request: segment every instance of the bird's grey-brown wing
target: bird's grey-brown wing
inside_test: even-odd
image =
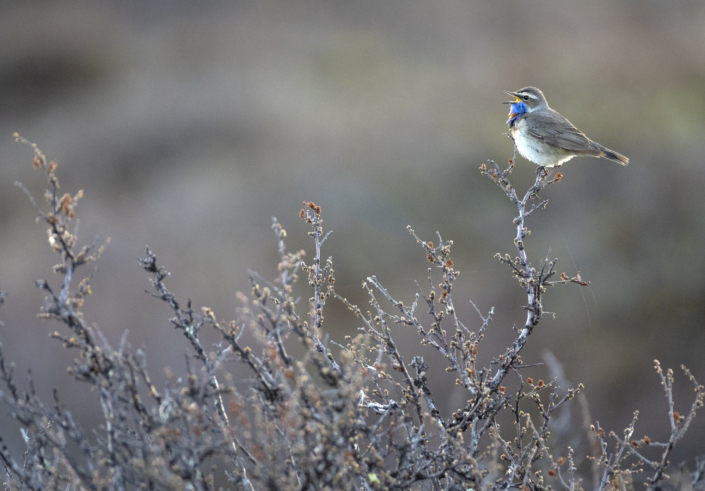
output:
[[[584,134],[574,126],[565,118],[552,111],[545,113],[533,113],[531,118],[527,118],[527,129],[530,134],[536,138],[546,143],[555,147],[564,149],[570,152],[574,152],[587,155],[599,155],[600,151],[594,147],[593,142]]]

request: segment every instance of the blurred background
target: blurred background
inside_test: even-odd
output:
[[[652,361],[677,369],[676,409],[685,414],[693,400],[693,388],[677,368],[683,363],[705,383],[705,201],[705,4],[700,0],[596,0],[591,2],[443,0],[241,0],[230,2],[4,2],[0,21],[0,288],[10,294],[0,313],[3,352],[16,363],[19,376],[31,366],[38,390],[48,398],[54,385],[79,419],[89,426],[100,422],[98,402],[64,372],[74,356],[47,335],[63,326],[34,318],[44,299],[33,283],[38,277],[52,281],[51,266],[59,261],[47,246],[45,226],[34,222],[35,212],[14,181],[21,181],[40,199],[47,182],[32,166],[32,150],[13,141],[15,131],[37,144],[58,167],[63,192],[86,191],[78,210],[81,243],[112,238],[93,272],[93,296],[86,301],[84,318],[100,327],[115,346],[127,329],[131,346],[145,349],[153,377],[162,382],[166,365],[183,375],[187,341],[171,325],[168,307],[145,293],[150,280],[137,262],[147,243],[172,275],[168,284],[179,298],[212,307],[219,318],[235,318],[235,291],[249,292],[248,268],[274,278],[278,254],[270,223],[274,215],[288,231],[288,248],[313,252],[306,224],[297,216],[303,200],[322,205],[325,229],[333,229],[322,254],[333,258],[338,292],[366,310],[361,281],[375,274],[397,299],[411,302],[420,285],[428,287],[426,255],[405,229],[408,224],[425,240],[452,239],[455,266],[461,273],[454,287],[455,304],[465,324],[475,330],[481,323],[469,300],[484,313],[496,308],[480,357],[487,363],[513,339],[512,325],[524,323],[526,297],[506,266],[492,258],[496,252],[513,254],[515,205],[477,168],[489,158],[504,164],[512,154],[512,142],[506,137],[507,91],[533,84],[543,90],[550,104],[590,137],[632,159],[627,168],[602,159],[574,159],[562,168],[563,180],[542,193],[550,205],[529,219],[528,255],[536,267],[546,258],[558,258],[557,270],[573,277],[579,270],[590,286],[553,287],[544,298],[546,314],[522,356],[526,364],[542,362],[544,349],[556,356],[571,384],[585,383],[592,419],[620,434],[638,408],[641,412],[635,438],[668,439],[667,403]],[[444,364],[410,332],[395,331],[408,361],[418,353],[426,357],[446,417],[467,398],[443,372]],[[361,324],[335,300],[327,304],[326,331],[339,343]],[[699,418],[670,461],[676,462],[704,451],[705,418]],[[510,178],[520,191],[533,183],[535,166],[521,158]],[[2,437],[20,451],[19,433],[2,412]],[[551,377],[545,365],[532,371],[533,378]],[[249,374],[233,361],[231,370],[243,378]],[[205,344],[217,342],[217,335],[204,331]],[[303,284],[298,291],[304,301],[311,295]]]

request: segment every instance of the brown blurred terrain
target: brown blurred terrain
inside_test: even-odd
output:
[[[483,348],[487,362],[512,338],[511,326],[524,321],[522,290],[492,255],[512,251],[514,205],[476,169],[489,158],[504,163],[513,153],[506,132],[506,91],[537,85],[551,104],[591,138],[631,158],[627,169],[605,160],[574,159],[563,167],[563,181],[544,192],[549,208],[529,219],[528,254],[537,267],[543,258],[559,258],[558,269],[573,277],[579,269],[591,286],[553,288],[545,298],[546,315],[522,357],[526,363],[539,363],[544,349],[554,353],[572,384],[584,383],[594,420],[621,433],[637,408],[642,415],[636,429],[657,440],[668,435],[667,406],[651,361],[658,358],[666,368],[687,365],[702,384],[705,378],[705,212],[705,4],[700,0],[598,0],[594,2],[434,0],[336,1],[262,0],[227,2],[123,2],[114,4],[35,2],[5,2],[0,19],[0,288],[10,294],[0,313],[2,347],[21,372],[31,367],[40,392],[56,386],[66,401],[85,396],[64,371],[72,356],[47,336],[61,326],[33,317],[44,301],[33,280],[51,277],[51,266],[58,262],[47,246],[44,227],[34,222],[34,210],[14,182],[21,181],[40,198],[46,182],[31,166],[31,152],[11,139],[16,130],[60,164],[57,173],[66,192],[84,189],[86,196],[77,209],[82,240],[112,238],[97,266],[84,312],[116,345],[126,329],[132,346],[145,348],[152,373],[158,381],[167,365],[182,373],[187,342],[169,323],[169,309],[143,292],[150,283],[136,261],[147,243],[172,275],[169,284],[176,295],[213,308],[220,318],[234,318],[235,291],[249,289],[247,269],[272,277],[278,256],[270,218],[275,215],[288,231],[289,249],[310,248],[306,225],[297,217],[303,199],[322,205],[326,228],[332,229],[323,254],[333,257],[338,292],[364,308],[362,279],[374,274],[398,298],[408,302],[426,281],[428,262],[405,228],[409,224],[425,240],[453,239],[457,270],[455,304],[469,328],[481,324],[469,300],[486,313],[493,305],[496,313]],[[359,322],[334,300],[327,305],[327,330],[334,341],[355,333]],[[705,419],[702,414],[671,461],[704,451]],[[419,345],[416,333],[409,332],[403,351],[436,361],[429,374],[445,384],[443,365]],[[511,180],[521,190],[533,182],[535,166],[520,158]],[[97,422],[98,403],[89,397],[70,408],[89,425]],[[676,393],[684,411],[692,401],[692,388],[678,372]],[[448,410],[464,403],[463,393],[448,383],[447,392]],[[214,333],[204,333],[206,343],[218,341]]]

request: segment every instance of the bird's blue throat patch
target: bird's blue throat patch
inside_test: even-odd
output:
[[[511,126],[519,116],[524,115],[527,111],[527,107],[525,103],[521,102],[516,102],[511,105],[509,116],[510,119],[506,122]]]

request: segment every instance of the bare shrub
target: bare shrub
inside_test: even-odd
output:
[[[89,279],[75,276],[104,252],[97,240],[82,247],[71,227],[82,192],[60,194],[55,165],[36,146],[15,135],[34,150],[34,164],[49,180],[42,207],[20,183],[48,230],[48,244],[60,260],[53,270],[60,280],[57,288],[42,280],[35,282],[46,294],[40,316],[64,325],[53,337],[78,354],[69,370],[76,380],[92,385],[103,412],[103,427],[83,429],[57,396],[50,404],[39,399],[32,386],[22,391],[4,354],[0,353],[0,375],[5,385],[0,397],[20,426],[27,449],[21,458],[0,447],[7,489],[213,489],[225,475],[235,489],[327,490],[380,489],[486,490],[495,489],[628,489],[641,480],[649,489],[705,489],[705,459],[697,459],[694,473],[679,470],[667,479],[668,458],[703,403],[704,390],[686,368],[683,373],[696,389],[690,412],[682,415],[673,410],[673,372],[655,365],[668,399],[671,434],[667,442],[634,439],[636,416],[621,437],[594,424],[586,436],[580,428],[567,430],[592,442],[592,455],[579,455],[551,432],[556,413],[581,395],[582,385],[564,389],[560,380],[545,381],[533,378],[520,355],[543,316],[542,299],[551,285],[586,285],[581,276],[556,275],[555,260],[532,266],[523,244],[529,232],[525,220],[547,206],[537,194],[562,178],[540,167],[534,184],[521,198],[508,179],[514,161],[504,170],[492,162],[480,168],[517,207],[515,253],[496,256],[508,266],[527,296],[525,325],[515,328],[514,341],[485,367],[476,361],[495,309],[461,320],[454,307],[453,286],[458,274],[451,256],[452,241],[429,242],[408,231],[421,247],[420,260],[427,260],[441,280],[437,286],[429,275],[429,286],[406,305],[372,276],[364,282],[371,310],[363,310],[336,294],[333,262],[321,256],[325,239],[321,206],[305,202],[299,216],[309,224],[314,253],[308,263],[303,252],[286,252],[284,230],[275,218],[273,225],[279,252],[278,276],[270,281],[251,271],[251,295],[242,295],[237,319],[222,322],[208,306],[195,311],[190,300],[182,303],[165,285],[169,275],[149,247],[140,263],[151,276],[154,296],[170,306],[174,326],[187,338],[190,348],[188,375],[182,380],[171,376],[163,389],[153,385],[141,350],[133,350],[124,337],[117,349],[110,346],[99,330],[86,321],[80,309],[91,291]],[[466,404],[442,415],[426,375],[428,366],[423,357],[401,353],[391,333],[392,323],[416,332],[425,349],[436,350],[446,361],[447,378],[465,391]],[[325,333],[324,309],[329,301],[340,300],[356,315],[361,334],[336,344]],[[246,390],[237,390],[224,372],[223,361],[236,356],[252,373]],[[302,277],[312,292],[302,314],[291,287]],[[211,350],[203,346],[198,335],[203,327],[218,330],[223,340]],[[576,461],[592,458],[592,475],[580,475]],[[305,354],[297,359],[289,353],[294,342],[303,345]],[[241,341],[246,330],[256,339],[250,346]],[[515,377],[516,390],[507,389],[506,377]],[[512,422],[500,428],[500,414]],[[546,360],[560,369],[556,359]]]

